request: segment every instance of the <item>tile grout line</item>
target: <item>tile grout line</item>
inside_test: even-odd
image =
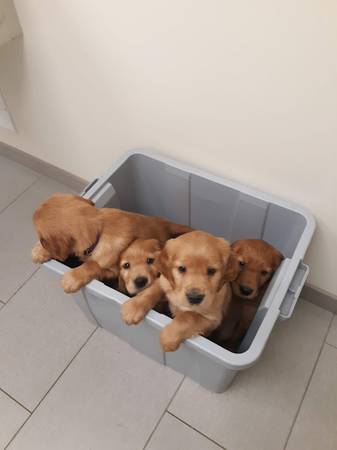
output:
[[[337,348],[337,345],[331,344],[327,341],[328,335],[328,333],[325,338],[325,343],[336,348]],[[332,323],[336,317],[337,319],[337,314],[333,314]],[[330,327],[331,329],[331,326]]]
[[[326,343],[326,340],[330,330],[334,317],[334,315],[332,315],[321,345],[319,352],[312,370],[310,375],[305,389],[301,399],[295,415],[289,431],[284,445],[283,450],[285,450],[288,445],[290,437],[292,433],[296,422],[302,407],[305,398],[312,380],[315,371],[317,366],[324,347]]]
[[[12,400],[18,405],[24,409],[30,414],[33,412],[31,411],[25,406],[17,400],[11,395],[3,389],[1,388],[0,387],[0,392],[1,392],[11,399]]]
[[[37,267],[33,272],[15,291],[15,292],[11,294],[9,298],[5,301],[0,300],[0,304],[1,302],[5,307],[10,301],[33,276],[39,269],[39,267]],[[41,176],[41,175],[38,174],[37,178],[23,191],[11,202],[4,208],[0,211],[0,215],[5,211],[12,205],[25,193],[36,183],[40,180]]]
[[[5,446],[3,450],[6,450],[9,446],[14,440],[26,424],[33,416],[35,412],[39,407],[60,379],[78,355],[86,345],[94,334],[100,327],[96,325],[96,328],[92,331],[88,337],[68,363],[55,380],[41,399],[33,409],[28,417],[19,428],[15,433],[10,440]]]
[[[4,212],[20,198],[22,197],[22,195],[26,193],[34,184],[38,182],[41,177],[42,176],[39,176],[30,184],[16,197],[7,205],[2,209],[0,210],[0,214],[2,214]]]
[[[220,444],[218,442],[211,438],[210,437],[194,427],[187,422],[180,418],[170,411],[167,411],[171,416],[178,420],[182,423],[196,432],[205,438],[219,447],[219,448],[223,450],[228,450]]]
[[[160,416],[154,427],[141,450],[146,450],[146,448],[148,445],[151,439],[158,427],[161,421],[171,404],[180,388],[185,379],[185,376],[183,376],[182,380],[181,380],[173,394],[164,410]]]
[[[10,303],[10,302],[15,296],[31,279],[40,269],[40,266],[38,266],[28,278],[16,289],[14,293],[12,293],[6,302],[2,301],[0,302],[4,304],[4,307]]]
[[[325,344],[337,350],[337,346],[328,342],[325,342]]]

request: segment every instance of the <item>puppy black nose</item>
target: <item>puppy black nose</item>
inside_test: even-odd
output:
[[[192,291],[185,294],[187,298],[189,303],[193,305],[196,304],[200,304],[203,300],[205,296],[204,294],[200,294],[200,293],[196,291]]]
[[[134,281],[135,286],[138,288],[142,288],[147,284],[148,280],[148,278],[147,277],[139,276],[141,277],[137,277]]]
[[[245,296],[248,296],[252,294],[253,291],[254,290],[249,287],[244,285],[241,285],[239,286],[241,294]]]

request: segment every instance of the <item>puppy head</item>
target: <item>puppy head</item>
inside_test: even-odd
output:
[[[96,241],[102,229],[102,224],[98,210],[94,207],[92,202],[79,196],[62,194],[56,194],[51,197],[38,208],[33,215],[33,222],[42,246],[48,251],[53,258],[63,261],[72,254],[76,255],[82,260],[86,259],[85,250]]]
[[[173,292],[173,295],[169,297],[180,309],[187,310],[193,310],[201,313],[206,310],[210,310],[216,300],[217,294],[225,284],[231,281],[237,276],[238,270],[238,264],[236,258],[231,252],[229,243],[225,240],[200,231],[193,231],[177,238],[167,241],[159,259],[160,265],[160,271],[162,275],[162,286],[166,284],[166,293]]]
[[[155,239],[136,239],[122,254],[120,260],[120,265],[119,286],[120,290],[125,291],[130,295],[135,295],[152,284],[155,279],[159,276],[158,259],[161,247],[161,243]]]
[[[241,298],[250,299],[254,299],[258,295],[259,291],[271,278],[273,274],[281,263],[283,258],[282,254],[272,246],[263,240],[251,239],[236,240],[232,245],[232,250],[237,256],[240,266],[240,273],[234,282],[232,282],[232,287],[235,294]]]

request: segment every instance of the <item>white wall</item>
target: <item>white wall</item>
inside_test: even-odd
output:
[[[337,295],[336,257],[337,241],[336,174],[337,120],[337,2],[324,0],[285,0],[281,2],[266,0],[229,1],[225,0],[125,0],[121,1],[105,0],[15,0],[25,38],[0,49],[0,85],[17,127],[18,134],[0,129],[0,140],[8,143],[84,178],[91,179],[102,172],[125,149],[142,146],[149,147],[217,173],[234,178],[294,201],[310,209],[318,220],[318,229],[307,259],[312,269],[310,283]]]

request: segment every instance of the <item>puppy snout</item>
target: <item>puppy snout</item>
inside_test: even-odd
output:
[[[198,291],[193,290],[187,293],[186,294],[186,295],[188,302],[192,305],[200,304],[203,300],[205,296],[205,295],[201,293]]]
[[[245,285],[241,285],[239,286],[240,290],[240,293],[245,296],[248,296],[252,294],[254,290],[249,287]]]
[[[145,287],[148,281],[148,278],[143,276],[138,276],[134,281],[134,283],[137,288],[141,288]]]

